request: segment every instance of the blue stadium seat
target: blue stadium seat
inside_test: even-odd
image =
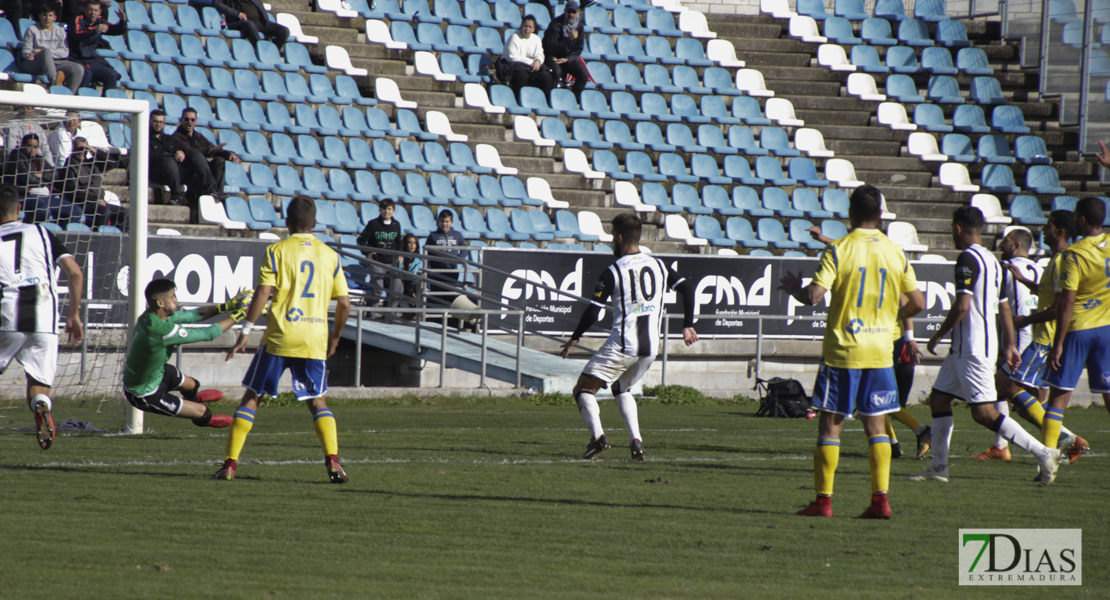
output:
[[[861,38],[863,43],[874,46],[893,46],[897,44],[897,40],[893,37],[890,21],[880,18],[867,18],[863,20],[861,27]]]
[[[286,196],[291,196],[298,192],[298,188],[288,188],[280,186],[277,182],[274,173],[268,165],[260,163],[250,164],[250,184],[256,188],[263,191],[256,193],[268,193]],[[280,223],[284,223],[283,219]]]
[[[1058,210],[1075,211],[1078,201],[1078,197],[1072,196],[1054,196],[1050,203],[1049,211],[1053,212]]]
[[[451,53],[439,53],[439,57],[440,68],[443,73],[453,75],[460,81],[464,83],[476,83],[481,81],[480,77],[468,73],[462,59],[459,55]]]
[[[437,198],[433,196],[426,179],[422,174],[416,173],[407,173],[404,177],[404,184],[406,196],[403,200],[405,204],[422,205],[428,204],[439,205],[444,205],[448,204],[448,198]]]
[[[1039,200],[1035,197],[1030,195],[1018,195],[1013,198],[1010,204],[1009,213],[1012,218],[1019,223],[1025,225],[1043,225],[1048,222]]]
[[[1054,167],[1046,165],[1033,165],[1028,168],[1026,172],[1026,188],[1038,194],[1062,194],[1066,191],[1060,184],[1057,171]]]
[[[800,247],[800,243],[788,240],[784,228],[781,222],[774,218],[762,218],[757,222],[756,229],[759,239],[765,240],[775,247],[781,249],[795,249]]]
[[[843,17],[831,16],[824,20],[824,27],[823,32],[824,36],[828,38],[830,42],[845,46],[862,44],[862,40],[854,34],[851,23]]]
[[[779,127],[764,127],[760,133],[760,146],[765,150],[776,156],[787,157],[799,156],[801,152],[791,147],[789,138],[785,130]]]
[[[955,75],[959,72],[953,63],[950,51],[946,48],[940,47],[923,48],[921,62],[921,70],[927,73],[935,75]]]
[[[587,67],[596,84],[597,88],[609,91],[622,90],[624,86],[616,82],[612,71],[607,63],[596,61],[588,61]]]
[[[399,144],[399,155],[402,162],[414,164],[419,169],[427,173],[442,171],[442,166],[431,163],[426,160],[423,151],[423,147],[417,142],[410,140],[402,140]]]
[[[730,198],[728,190],[724,187],[720,185],[704,185],[701,190],[702,204],[716,213],[726,217],[743,215],[744,211],[734,206]]]
[[[467,170],[467,166],[454,163],[448,156],[446,149],[438,142],[426,142],[423,144],[424,160],[433,170],[437,171],[442,170],[451,173],[463,173]]]
[[[834,14],[841,17],[854,21],[866,20],[870,16],[865,10],[864,5],[862,0],[836,0],[834,4]]]
[[[517,207],[522,205],[521,201],[517,199],[512,199],[505,196],[503,189],[498,178],[490,175],[483,175],[479,177],[478,185],[481,195],[488,201],[494,201],[497,205],[508,208]]]
[[[929,78],[929,82],[928,89],[925,94],[926,98],[939,104],[963,104],[964,100],[960,93],[960,85],[956,78],[948,75],[935,75]]]
[[[694,139],[693,133],[687,125],[683,123],[669,123],[666,128],[666,137],[667,143],[684,152],[689,153],[703,153],[709,151],[706,147],[697,143]]]
[[[695,183],[699,180],[698,176],[691,174],[688,170],[684,159],[679,155],[675,153],[662,153],[657,156],[659,174],[668,179],[681,183]]]
[[[847,229],[843,222],[834,220],[826,220],[821,223],[822,234],[834,240],[844,236],[848,233]]]
[[[790,160],[789,167],[789,177],[796,180],[805,186],[821,188],[829,186],[829,181],[825,179],[817,173],[814,161],[806,157],[795,157]]]
[[[733,206],[752,216],[772,216],[774,212],[764,207],[758,193],[753,188],[744,186],[735,186],[732,192],[732,200]]]
[[[944,136],[941,141],[940,149],[941,153],[947,155],[950,161],[964,163],[974,163],[979,161],[979,157],[976,153],[970,139],[965,135],[961,133],[951,133]]]
[[[471,25],[472,21],[463,15],[459,2],[456,0],[434,0],[432,8],[434,15],[451,25]]]
[[[372,171],[361,170],[355,172],[353,179],[356,190],[362,195],[371,197],[373,199],[380,199],[385,197],[382,192],[378,184],[378,180]],[[360,214],[364,224],[368,222],[367,215],[367,206],[371,206],[368,202],[361,207]],[[372,205],[375,212],[371,219],[377,216],[377,205]]]
[[[701,124],[710,122],[710,118],[700,114],[697,104],[691,96],[684,94],[674,94],[671,98],[670,114],[674,116],[677,120],[692,124]]]
[[[849,199],[846,191],[839,189],[828,189],[823,192],[821,200],[822,202],[822,208],[830,212],[839,219],[848,219]]]
[[[771,211],[777,216],[790,218],[803,216],[804,213],[791,207],[788,196],[785,190],[775,187],[767,187],[763,189],[762,198],[762,203],[763,207]]]
[[[1003,95],[999,81],[993,77],[980,76],[973,78],[970,87],[969,100],[978,104],[992,105],[997,104],[1006,104],[1006,99]]]
[[[544,203],[541,199],[532,198],[528,193],[524,183],[520,178],[510,175],[505,175],[500,178],[503,195],[509,201],[516,201],[525,206],[538,207],[543,207]]]
[[[559,112],[549,107],[546,96],[542,90],[535,87],[527,86],[520,89],[520,104],[524,109],[542,116],[557,116]]]
[[[792,207],[796,210],[803,212],[807,217],[815,219],[829,219],[834,217],[832,212],[821,207],[816,193],[812,189],[799,187],[793,190],[792,195]]]
[[[655,57],[649,56],[638,38],[630,35],[619,35],[616,40],[616,52],[623,57],[624,60],[631,60],[637,63],[647,63],[658,62]],[[669,43],[667,47],[669,52],[670,48]]]
[[[682,213],[682,208],[673,204],[667,191],[661,184],[653,182],[645,182],[641,188],[641,199],[643,203],[653,206],[659,211],[665,213]]]
[[[1024,116],[1020,108],[1012,105],[1003,105],[994,107],[992,112],[991,125],[994,129],[1003,133],[1028,134],[1031,130],[1025,125]]]
[[[630,173],[621,167],[619,159],[613,152],[606,150],[597,150],[592,155],[592,168],[596,171],[603,172],[611,178],[624,181],[630,181],[634,179],[634,174]]]
[[[625,62],[616,65],[613,74],[615,83],[619,84],[623,90],[628,90],[636,92],[643,92],[652,91],[655,87],[645,83],[638,67],[634,64]]]
[[[224,201],[224,207],[228,218],[233,221],[239,221],[245,223],[250,230],[255,231],[266,231],[271,229],[273,225],[267,221],[256,220],[253,215],[247,202],[243,199],[237,196],[228,196]]]
[[[634,138],[626,122],[614,119],[604,121],[603,128],[604,139],[622,149],[627,150],[641,151],[648,147],[646,143]],[[643,134],[646,140],[650,135],[654,138],[651,143],[665,144],[657,124],[645,122]],[[637,131],[641,130],[641,124],[637,122]],[[654,134],[649,128],[654,125]],[[638,138],[640,133],[636,133]]]
[[[927,25],[924,21],[918,19],[908,18],[901,21],[898,28],[897,37],[901,45],[916,47],[934,46],[934,42],[929,35]]]
[[[695,217],[693,232],[694,236],[705,239],[713,246],[732,248],[736,246],[736,241],[726,237],[718,220],[712,216],[700,215]]]
[[[449,144],[448,151],[451,162],[455,164],[464,166],[472,173],[479,175],[492,173],[492,169],[478,164],[469,146],[461,142],[453,142]]]
[[[13,54],[7,48],[0,48],[0,71],[8,75],[9,79],[18,82],[32,82],[32,76],[21,72]]]
[[[536,228],[535,223],[529,213],[534,211],[529,211],[517,208],[510,211],[510,219],[512,227],[518,233],[526,234],[529,239],[536,241],[551,241],[555,237],[553,232],[544,231],[540,231]]]
[[[610,98],[610,104],[612,111],[618,114],[622,118],[637,121],[644,121],[649,120],[649,116],[641,112],[635,96],[628,92],[618,91],[612,94]]]
[[[831,15],[826,10],[824,0],[798,0],[796,7],[797,14],[808,16],[818,21],[822,21],[828,19]]]
[[[697,93],[712,93],[718,95],[738,96],[743,94],[736,87],[735,83],[731,74],[727,70],[720,67],[709,67],[705,69],[703,76],[705,91],[693,90]],[[683,66],[678,66],[676,70],[690,68]]]
[[[850,61],[856,68],[859,71],[870,73],[884,74],[889,72],[889,68],[881,62],[877,51],[874,46],[868,45],[857,45],[852,47],[849,55]]]
[[[895,46],[888,49],[885,58],[885,64],[892,72],[911,75],[922,71],[915,52],[912,48],[905,46]]]
[[[504,107],[509,114],[518,115],[523,115],[530,114],[531,110],[520,106],[517,102],[515,94],[508,86],[497,84],[491,86],[490,91],[490,100],[493,105]]]
[[[611,142],[602,138],[596,122],[589,119],[574,119],[571,124],[571,134],[574,140],[578,141],[593,149],[612,149],[615,145]]]
[[[988,164],[984,166],[981,175],[981,187],[990,192],[996,194],[1015,194],[1021,191],[1015,184],[1012,170],[1009,166],[997,164]]]
[[[739,152],[747,155],[762,156],[767,155],[769,151],[761,147],[755,140],[751,129],[744,126],[734,126],[729,129],[728,136],[728,142],[731,147],[736,148]]]
[[[285,225],[284,219],[279,216],[270,200],[263,197],[253,196],[248,199],[248,206],[253,220],[258,222],[270,224],[273,227],[281,227]]]
[[[625,167],[628,173],[645,181],[653,181],[658,182],[667,181],[668,177],[656,171],[654,162],[651,156],[642,152],[628,152],[625,157]],[[597,153],[606,151],[595,151],[595,158]]]
[[[468,22],[483,27],[491,27],[502,28],[506,26],[505,22],[495,19],[491,13],[491,4],[481,0],[465,0],[462,13]]]
[[[692,176],[703,182],[714,185],[730,185],[733,178],[722,175],[715,156],[701,153],[691,155],[690,171]]]
[[[709,118],[711,123],[715,123],[718,125],[735,125],[740,123],[740,119],[730,114],[721,97],[714,95],[703,95],[700,101],[700,112],[704,117]],[[737,98],[732,101],[735,103],[740,99]]]
[[[754,97],[748,96],[741,96],[733,99],[732,106],[732,114],[742,122],[747,125],[752,126],[770,125],[772,121],[764,116],[761,108],[758,102]]]
[[[514,230],[504,210],[496,207],[488,208],[486,214],[486,219],[489,229],[496,233],[503,233],[508,240],[522,242],[529,239],[530,235],[526,233],[520,233]]]
[[[767,241],[758,238],[753,230],[751,223],[745,217],[735,216],[728,218],[725,222],[725,233],[728,238],[733,240],[745,248],[765,248],[769,245]]]
[[[730,155],[724,157],[723,166],[723,174],[745,185],[763,185],[767,182],[761,177],[758,177],[752,174],[749,164],[744,156],[740,155]]]
[[[944,0],[916,0],[913,13],[914,17],[929,22],[938,22],[948,20],[946,13]]]
[[[690,37],[681,37],[676,40],[674,50],[674,54],[678,64],[684,64],[694,67],[707,67],[715,65],[714,61],[709,60],[706,56],[704,46],[700,40]],[[667,65],[668,63],[664,61],[660,61]]]
[[[422,44],[429,47],[437,52],[448,52],[457,51],[458,49],[447,43],[447,39],[443,35],[443,30],[439,28],[439,25],[432,23],[421,23],[416,26],[416,40]]]
[[[229,129],[219,130],[217,137],[217,143],[224,144],[224,149],[234,153],[244,162],[260,162],[263,156],[268,156],[248,152],[244,147],[244,143],[237,133]],[[247,132],[247,134],[261,135],[256,132]]]
[[[190,34],[196,36],[216,36],[220,35],[219,23],[217,20],[217,27],[213,29],[206,27],[203,23],[200,14],[195,7],[186,4],[177,7],[176,14],[176,26],[170,24],[170,31],[177,34],[186,35]]]
[[[236,38],[241,37],[240,31],[224,28],[222,25],[222,17],[213,6],[205,6],[199,10],[202,23],[202,29],[198,31],[201,35],[212,36],[221,36],[225,38]]]
[[[998,135],[982,135],[978,141],[978,154],[981,159],[987,163],[1010,164],[1014,164],[1016,161],[1015,157],[1011,154],[1009,142],[1004,136]]]
[[[646,62],[656,62],[666,65],[686,64],[690,66],[711,66],[698,58],[698,51],[704,58],[704,51],[699,40],[684,37],[676,39],[676,48],[672,49],[670,41],[666,38],[652,34],[645,39],[645,50],[649,58]],[[682,47],[683,53],[692,55],[688,58],[678,54],[677,49]]]
[[[683,31],[676,26],[674,19],[670,12],[661,8],[652,8],[647,11],[646,20],[646,28],[655,35],[670,37],[680,37],[684,35]]]
[[[130,29],[139,29],[152,32],[169,32],[169,24],[163,23],[152,23],[146,8],[146,4],[132,0],[127,0],[124,4],[124,9],[127,19],[127,24]]]
[[[630,7],[624,6],[619,6],[612,11],[613,27],[620,29],[621,33],[638,36],[645,36],[653,33],[651,29],[642,25],[638,13]]]
[[[541,120],[540,129],[540,133],[544,138],[555,141],[558,146],[565,147],[569,147],[578,148],[583,146],[582,142],[571,139],[563,122],[557,118],[549,118]]]
[[[918,94],[916,84],[910,76],[902,74],[891,74],[886,81],[886,94],[893,99],[906,104],[915,103],[921,103],[925,101],[924,97]]]
[[[1051,164],[1052,160],[1048,153],[1044,140],[1038,136],[1023,135],[1018,137],[1015,142],[1015,151],[1016,159],[1026,165]]]
[[[396,133],[391,131],[391,135],[396,135],[399,133],[401,137],[414,137],[418,140],[423,141],[433,141],[437,139],[438,135],[430,133],[424,130],[420,123],[416,113],[408,109],[395,109],[394,117],[396,121]]]
[[[990,66],[988,58],[983,50],[978,48],[963,48],[958,51],[956,59],[956,66],[959,71],[968,75],[981,75],[988,76],[993,75],[994,70]]]
[[[962,22],[954,20],[945,20],[938,23],[936,27],[936,38],[938,43],[949,48],[959,48],[970,47],[971,43],[968,38],[965,25]]]
[[[297,98],[299,102],[306,102],[314,104],[322,104],[329,101],[329,97],[315,93],[309,86],[309,82],[299,73],[285,73],[284,76],[286,88],[288,91],[288,97]],[[313,75],[317,77],[320,75]]]
[[[808,229],[814,226],[812,222],[806,219],[792,219],[789,223],[789,239],[810,250],[818,250],[823,249],[825,245],[815,239]]]
[[[952,123],[954,130],[967,133],[987,133],[991,130],[986,124],[983,110],[980,106],[973,104],[965,104],[957,106],[953,114]]]
[[[755,168],[755,173],[756,177],[763,179],[769,184],[775,186],[792,186],[798,183],[795,179],[786,176],[783,172],[782,167],[778,159],[770,156],[756,157]]]
[[[945,122],[943,111],[938,105],[932,104],[920,104],[915,107],[914,112],[913,121],[918,127],[926,130],[932,132],[944,133],[953,131],[953,126]],[[957,110],[965,108],[965,106],[959,106]]]
[[[697,135],[697,144],[707,149],[715,154],[725,155],[739,153],[738,149],[729,145],[725,138],[719,125],[713,124],[703,124],[698,126]]]
[[[579,108],[577,99],[571,90],[562,88],[556,88],[551,90],[551,108],[561,115],[569,119],[577,119],[586,118],[590,116],[589,112]]]
[[[579,56],[588,61],[598,61],[603,60],[613,62],[621,62],[621,56],[618,52],[615,46],[612,38],[608,35],[595,33],[587,36],[586,50]]]

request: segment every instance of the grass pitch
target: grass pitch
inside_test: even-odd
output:
[[[0,598],[740,598],[1040,598],[1051,596],[1105,598],[1110,585],[1106,501],[1109,484],[1110,419],[1104,409],[1069,410],[1065,424],[1088,439],[1095,451],[1061,472],[1057,484],[1045,489],[1031,483],[1035,462],[1019,450],[1010,464],[967,460],[990,445],[991,434],[958,411],[950,484],[907,482],[927,461],[894,460],[891,497],[895,518],[886,522],[856,520],[870,499],[866,442],[858,422],[847,424],[834,499],[834,519],[799,518],[792,514],[812,500],[814,422],[754,418],[755,405],[695,406],[640,405],[648,462],[630,462],[622,422],[614,404],[603,404],[601,413],[614,447],[594,462],[578,461],[588,437],[573,406],[537,406],[524,399],[451,399],[335,402],[343,463],[352,480],[347,486],[329,485],[307,409],[299,406],[262,406],[234,483],[210,480],[223,458],[226,431],[195,428],[189,421],[147,416],[149,433],[141,436],[61,435],[49,451],[39,451],[31,432],[0,432]],[[958,529],[963,528],[1083,528],[1083,587],[1079,588],[958,587]],[[913,434],[895,425],[908,451],[913,450]],[[225,400],[215,412],[233,411]]]

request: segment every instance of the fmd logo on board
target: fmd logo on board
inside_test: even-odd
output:
[[[1082,529],[1000,529],[984,530],[960,529],[959,534],[959,585],[999,585],[1022,586],[1057,585],[1082,585]]]

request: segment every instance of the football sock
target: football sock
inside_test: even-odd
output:
[[[238,461],[239,457],[248,435],[253,426],[253,422],[255,417],[255,411],[240,405],[236,410],[232,424],[230,428],[226,449],[226,458]]]
[[[601,423],[598,403],[594,394],[583,392],[578,395],[577,402],[581,415],[591,435],[591,441],[595,440],[604,433]]]
[[[947,468],[947,464],[950,444],[953,428],[953,417],[951,411],[947,411],[942,413],[933,413],[932,431],[931,436],[932,441],[933,463],[934,470],[943,470]]]
[[[313,411],[314,428],[317,434],[325,455],[338,455],[337,429],[336,422],[333,414],[329,408],[321,408]]]
[[[1024,390],[1023,390],[1011,397],[1013,402],[1023,407],[1031,422],[1043,429],[1044,408],[1035,396]]]
[[[1027,432],[1014,420],[1005,416],[1000,415],[998,419],[991,425],[991,429],[995,430],[998,434],[1008,439],[1018,446],[1033,454],[1038,457],[1047,452],[1047,447]]]
[[[1009,416],[1009,402],[1006,400],[999,400],[994,403],[997,412],[1004,416]],[[1007,448],[1008,444],[1007,440],[1001,434],[996,432],[994,447],[1001,449]]]
[[[195,383],[195,387],[191,390],[187,391],[179,388],[183,398],[190,401],[197,402],[197,395],[200,390],[200,382],[194,379]]]
[[[838,464],[840,449],[840,438],[819,437],[814,455],[815,489],[818,495],[832,496],[836,468]],[[889,461],[889,444],[888,446],[888,463]]]
[[[636,439],[641,439],[638,423],[638,409],[636,401],[630,392],[622,392],[615,397],[621,414],[625,421],[628,430],[630,442]]]
[[[886,434],[888,438],[888,443],[892,444],[897,442],[897,438],[893,428],[892,422],[889,416],[885,416],[884,421],[886,429]]]
[[[924,425],[909,412],[904,408],[890,416],[915,432],[915,434],[920,433],[920,430],[923,430]]]
[[[1058,444],[1061,431],[1064,413],[1063,409],[1051,407],[1046,407],[1042,428],[1043,440],[1045,446],[1052,448],[1056,448]]]
[[[881,435],[869,436],[869,457],[872,491],[873,493],[886,492],[889,488],[891,457],[891,442],[888,437]]]

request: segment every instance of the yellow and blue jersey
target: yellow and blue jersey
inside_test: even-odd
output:
[[[1077,331],[1110,325],[1110,234],[1105,233],[1084,238],[1068,247],[1065,251],[1059,267],[1059,289],[1076,291],[1076,297],[1068,330]]]
[[[1044,270],[1038,286],[1037,306],[1039,310],[1046,310],[1054,304],[1056,295],[1058,291],[1060,266],[1064,253],[1058,252],[1051,257]],[[1034,324],[1033,337],[1033,343],[1045,346],[1051,346],[1053,342],[1056,328],[1055,319]]]
[[[337,253],[309,233],[298,233],[268,247],[265,261],[260,270],[259,285],[274,287],[270,318],[263,339],[267,352],[278,356],[326,360],[329,331],[328,322],[328,307],[331,299],[348,296],[348,288]]]
[[[831,244],[820,256],[818,271],[811,282],[831,291],[831,298],[823,346],[824,362],[831,367],[858,369],[886,368],[894,366],[890,343],[899,327],[897,316],[901,294],[919,289],[915,273],[901,248],[892,242],[879,230],[857,228]]]

